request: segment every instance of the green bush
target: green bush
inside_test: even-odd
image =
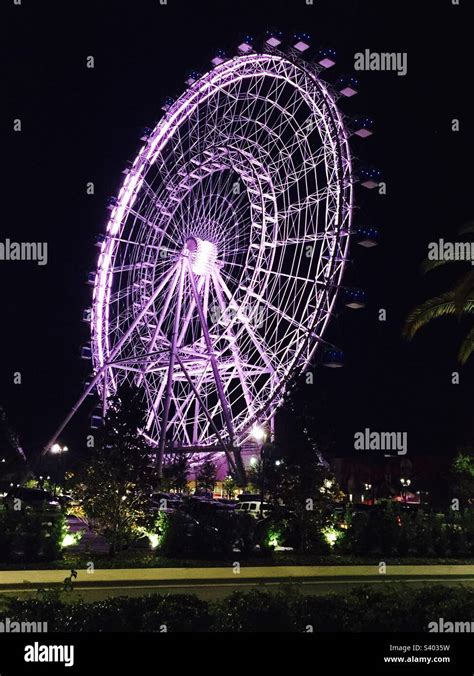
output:
[[[199,600],[195,595],[167,595],[159,598],[159,602],[155,606],[144,613],[141,625],[141,630],[149,632],[162,632],[164,626],[167,632],[200,632],[209,631],[211,621],[209,611],[209,606],[206,602]]]
[[[62,540],[66,529],[66,520],[63,514],[54,514],[21,510],[7,510],[0,513],[0,562],[22,562],[51,561],[60,557]]]
[[[466,557],[474,555],[474,515],[471,510],[441,514],[427,513],[420,509],[415,512],[402,510],[400,506],[390,503],[384,507],[378,506],[373,510],[361,513],[347,513],[346,520],[348,528],[338,547],[339,551],[356,555],[427,557]]]
[[[42,599],[8,601],[4,615],[14,621],[48,621],[48,632],[164,632],[403,632],[427,632],[429,623],[442,617],[447,621],[471,620],[474,614],[474,590],[462,587],[428,586],[417,590],[399,583],[396,589],[389,585],[351,589],[347,594],[330,594],[303,597],[296,590],[272,593],[261,591],[235,592],[223,600],[209,604],[192,595],[164,595],[156,594],[136,598],[120,597],[98,602],[69,604],[61,603],[54,594]]]
[[[162,531],[159,553],[169,557],[178,558],[226,558],[232,554],[233,544],[237,537],[234,522],[228,515],[204,515],[194,518],[178,510],[166,516],[166,524]]]
[[[294,621],[288,610],[288,602],[283,594],[274,594],[258,591],[252,592],[235,592],[214,607],[214,617],[213,630],[219,632],[290,632],[295,631]]]

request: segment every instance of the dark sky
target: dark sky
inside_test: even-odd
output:
[[[317,367],[316,384],[307,396],[326,399],[335,425],[338,452],[349,449],[354,432],[362,429],[408,431],[410,453],[444,454],[473,439],[473,362],[462,370],[460,385],[450,385],[463,326],[443,320],[422,333],[408,346],[400,338],[403,317],[415,303],[451,283],[443,273],[424,279],[418,271],[429,241],[454,238],[456,228],[472,218],[474,124],[472,88],[472,13],[466,0],[457,8],[448,0],[353,0],[315,0],[311,7],[303,0],[170,0],[162,7],[158,0],[57,2],[45,0],[23,0],[21,7],[4,1],[6,36],[5,53],[7,105],[3,125],[3,209],[0,240],[49,242],[49,263],[41,268],[34,263],[0,262],[0,281],[2,297],[0,399],[30,456],[42,447],[74,402],[86,375],[86,364],[79,359],[80,346],[87,341],[87,326],[81,321],[82,309],[89,306],[91,288],[84,283],[97,258],[94,236],[105,229],[107,199],[119,190],[122,168],[139,151],[141,130],[159,120],[162,97],[181,93],[186,69],[205,70],[217,47],[234,49],[241,33],[262,34],[273,25],[290,35],[298,29],[312,34],[315,45],[332,45],[338,52],[337,73],[352,72],[355,51],[408,52],[408,74],[361,72],[361,94],[342,104],[348,113],[367,112],[376,118],[377,134],[354,148],[359,156],[382,169],[388,188],[387,196],[357,190],[359,221],[381,227],[382,245],[369,251],[354,246],[346,280],[368,290],[368,308],[357,312],[341,311],[328,336],[346,351],[347,366],[339,371]],[[62,438],[79,453],[86,433],[85,412]],[[13,133],[13,118],[22,118],[22,133]],[[86,182],[95,182],[96,195],[86,196]],[[461,132],[451,132],[451,119],[460,119]],[[87,55],[96,57],[93,71],[84,66]],[[388,320],[378,321],[379,308],[386,308]],[[13,385],[13,372],[21,372],[22,384]]]

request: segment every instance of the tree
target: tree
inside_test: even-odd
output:
[[[174,456],[171,460],[164,465],[161,485],[165,491],[173,490],[179,493],[183,492],[187,489],[189,470],[189,462],[186,455],[183,454],[178,456]]]
[[[199,488],[206,491],[213,491],[216,481],[216,469],[214,464],[211,459],[204,461],[199,469],[197,476],[197,483]]]
[[[229,475],[224,479],[223,484],[223,489],[225,497],[230,499],[234,498],[236,487],[237,489],[237,484],[234,478]]]
[[[452,496],[467,504],[474,504],[474,450],[468,450],[466,451],[460,451],[454,459],[452,467]]]
[[[462,275],[451,289],[427,300],[413,310],[407,317],[403,331],[403,335],[407,340],[411,340],[421,328],[437,318],[449,316],[459,319],[467,316],[471,318],[474,313],[474,271],[472,267],[470,258],[464,259],[454,257],[447,257],[438,255],[435,260],[425,260],[421,267],[424,273],[453,262],[460,266],[469,266],[468,270]],[[474,351],[474,327],[471,320],[471,326],[460,347],[458,354],[458,360],[460,364],[465,364]],[[469,223],[459,230],[460,234],[474,233],[474,223]]]
[[[279,448],[274,445],[268,445],[264,448],[263,458],[257,466],[256,474],[261,473],[259,479],[264,492],[264,497],[275,507],[275,518],[282,514],[286,529],[290,535],[293,546],[300,551],[324,551],[327,547],[323,535],[323,528],[331,524],[330,509],[334,502],[341,500],[343,495],[327,465],[321,463],[320,458],[311,445],[288,448]]]
[[[13,478],[20,479],[20,476],[24,475],[26,471],[26,458],[24,453],[20,446],[18,437],[9,423],[4,409],[0,405],[0,480],[9,480]]]
[[[74,492],[82,502],[84,512],[92,527],[109,540],[111,557],[141,532],[149,523],[148,509],[152,488],[156,480],[156,473],[150,462],[150,447],[140,431],[142,427],[145,413],[142,403],[137,394],[125,386],[110,400],[103,426],[98,435],[96,445],[89,460],[79,473]]]

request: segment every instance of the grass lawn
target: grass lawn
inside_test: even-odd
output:
[[[0,563],[0,570],[4,570],[77,569],[82,569],[87,567],[88,562],[92,561],[95,568],[103,569],[124,568],[223,567],[231,565],[234,561],[238,561],[245,566],[286,566],[303,565],[307,566],[362,565],[371,565],[378,566],[381,560],[390,565],[451,565],[474,564],[474,558],[453,558],[387,557],[382,555],[370,557],[361,557],[334,554],[330,555],[300,554],[293,552],[274,552],[272,556],[242,558],[237,551],[232,559],[225,560],[221,559],[210,560],[202,559],[171,559],[146,551],[125,551],[112,558],[105,554],[96,553],[92,554],[84,553],[65,553],[62,559],[50,562],[14,563]]]

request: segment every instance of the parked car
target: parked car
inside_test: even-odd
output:
[[[239,502],[235,508],[235,513],[241,514],[242,513],[251,515],[255,518],[266,517],[270,515],[271,511],[271,506],[267,503],[263,503],[259,500],[252,501],[244,502]]]
[[[228,509],[235,509],[237,503],[235,500],[224,498],[219,498],[216,500],[218,504],[225,506]]]
[[[217,500],[210,499],[194,496],[190,496],[186,501],[184,505],[184,510],[189,514],[196,516],[210,514],[227,513],[233,509]]]
[[[151,511],[161,511],[170,512],[175,510],[182,506],[183,502],[182,497],[176,494],[162,493],[153,494],[151,501]]]
[[[34,488],[17,487],[11,490],[4,499],[7,509],[23,509],[29,511],[36,511],[61,512],[61,507],[60,502],[54,498],[52,494],[45,490]]]

